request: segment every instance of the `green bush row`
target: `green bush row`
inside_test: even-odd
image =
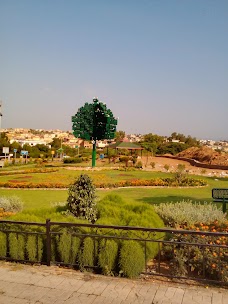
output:
[[[57,236],[52,239],[52,262],[76,265],[82,270],[88,270],[95,267],[100,272],[107,275],[123,275],[131,278],[136,277],[143,271],[145,264],[145,257],[143,247],[135,241],[118,241],[111,239],[105,239],[95,240],[90,237],[81,237],[75,236],[65,229],[64,228],[61,235]],[[44,251],[45,249],[45,239],[40,235],[28,235],[21,233],[9,233],[8,237],[5,233],[0,232],[0,257],[3,258],[8,256],[9,257],[16,260],[27,260],[33,262],[45,262],[46,256]],[[9,252],[7,255],[7,244],[8,243]]]
[[[145,266],[145,257],[143,245],[141,245],[137,242],[132,240],[126,241],[102,238],[98,240],[90,237],[78,237],[74,236],[67,231],[65,231],[60,237],[56,243],[56,247],[57,251],[55,256],[60,258],[55,262],[62,262],[65,264],[76,264],[82,271],[96,268],[98,272],[107,275],[121,275],[132,278],[138,276],[143,270]]]
[[[41,262],[43,259],[43,255],[44,241],[41,235],[28,235],[21,233],[11,233],[7,234],[3,232],[0,232],[0,257],[3,258],[7,257],[7,256],[13,259],[20,260],[27,260],[33,262]],[[9,252],[7,254],[7,247],[9,248]]]

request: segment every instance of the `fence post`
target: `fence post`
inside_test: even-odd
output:
[[[226,201],[224,196],[223,199],[223,204],[222,205],[223,213],[226,213]]]
[[[50,219],[46,219],[46,246],[47,250],[46,248],[47,252],[46,252],[47,254],[47,266],[50,266],[51,258],[51,242],[50,227]]]

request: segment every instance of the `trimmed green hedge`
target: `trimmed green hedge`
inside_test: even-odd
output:
[[[120,256],[119,260],[120,272],[125,276],[130,278],[134,278],[138,276],[143,271],[145,264],[145,260],[144,253],[140,245],[135,241],[124,241],[120,250]]]
[[[114,240],[106,239],[102,239],[100,243],[99,250],[99,257],[98,255],[99,263],[100,268],[101,266],[102,273],[106,274],[107,275],[113,275],[113,274],[118,272],[118,267],[117,269],[118,263],[118,252],[119,248],[118,247],[118,243]]]

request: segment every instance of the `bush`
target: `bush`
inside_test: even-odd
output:
[[[97,224],[119,225],[122,226],[132,226],[154,228],[160,228],[164,227],[164,224],[160,217],[155,213],[154,209],[151,205],[143,203],[126,203],[120,196],[111,194],[104,197],[98,204],[98,219]],[[158,247],[157,243],[153,242],[147,242],[146,247],[146,252],[147,254],[146,259],[148,260],[155,257],[158,252]],[[153,237],[156,241],[156,239],[162,239],[164,235],[163,233],[154,233]],[[135,237],[135,231],[128,231],[128,237]],[[138,237],[143,237],[143,232],[137,232]],[[117,231],[112,233],[117,233]]]
[[[169,240],[178,242],[178,244],[173,245],[173,248],[169,249],[169,254],[171,257],[171,261],[173,265],[174,271],[176,275],[185,275],[188,273],[190,276],[192,271],[196,273],[200,276],[204,276],[208,279],[216,280],[220,280],[224,282],[228,282],[228,269],[227,265],[228,261],[228,252],[227,248],[228,244],[228,240],[227,236],[196,235],[188,234],[179,234]],[[201,223],[194,226],[186,227],[184,229],[191,229],[200,231],[219,232],[228,232],[228,221],[223,224],[219,224],[217,220],[209,225],[206,225]],[[201,244],[199,245],[191,246],[185,245],[187,243]],[[206,247],[204,246],[210,244]]]
[[[178,243],[168,246],[163,246],[163,254],[170,259],[175,275],[191,275],[192,272],[198,273],[199,276],[203,276],[204,274],[203,260],[205,265],[205,275],[207,279],[220,280],[228,283],[227,255],[228,257],[228,252],[226,248],[218,247],[219,245],[227,246],[228,238],[223,236],[198,235],[190,234],[178,234],[168,236],[170,242],[174,241]],[[161,217],[167,226],[180,229],[215,232],[228,232],[228,223],[226,217],[226,215],[213,204],[207,204],[193,203],[190,201],[183,201],[174,204],[170,203],[166,204],[161,204],[155,207],[155,209]],[[188,243],[200,244],[201,245],[189,246],[185,244]],[[209,245],[211,246],[204,247],[204,245]]]
[[[222,210],[218,209],[217,206],[211,203],[206,203],[202,204],[196,202],[194,203],[190,200],[185,201],[184,199],[183,201],[174,203],[163,203],[157,206],[154,206],[154,209],[163,220],[166,225],[175,228],[184,227],[192,225],[198,223],[205,223],[209,224],[216,220],[221,223],[226,222],[226,217]]]
[[[127,156],[123,156],[119,157],[119,162],[122,162],[127,163],[129,161],[129,157]]]
[[[164,169],[168,172],[170,168],[171,167],[167,164],[165,164],[164,167]]]
[[[118,249],[118,243],[117,245],[116,241],[107,239],[102,239],[100,243],[98,261],[99,259],[99,266],[101,267],[103,275],[104,274],[109,275],[113,275],[117,270]]]
[[[12,196],[6,197],[2,196],[4,197],[0,197],[0,209],[3,209],[4,212],[18,212],[22,211],[23,207],[23,203],[21,201],[17,196]]]
[[[76,158],[74,158],[70,157],[71,158],[66,158],[62,161],[66,164],[75,163],[80,163],[84,160],[83,159],[78,157]]]
[[[9,235],[9,249],[10,257],[13,259],[24,260],[25,256],[25,239],[24,235],[21,234],[11,233]]]
[[[97,242],[93,241],[95,240],[89,237],[86,237],[84,240],[82,249],[81,250],[79,253],[79,261],[80,269],[83,270],[86,268],[95,266],[96,265],[97,253]]]
[[[43,249],[43,240],[41,236],[29,235],[27,239],[26,247],[26,251],[28,258],[29,261],[36,262],[40,262],[42,261]]]
[[[183,182],[183,180],[186,180],[186,174],[187,176],[185,169],[185,165],[183,164],[178,164],[176,171],[174,174],[174,178],[177,183],[178,184],[184,183]]]
[[[7,252],[6,239],[6,234],[1,232],[0,233],[0,257],[3,258],[1,257],[6,257]]]
[[[124,241],[121,247],[120,252],[120,261],[119,259],[120,272],[125,276],[130,278],[134,278],[138,276],[143,270],[145,265],[144,254],[144,253],[141,247],[137,242],[133,241]]]
[[[96,199],[95,192],[95,188],[89,176],[85,174],[81,174],[78,179],[74,182],[74,184],[69,187],[68,194],[68,199],[67,199],[70,212],[75,216],[81,218],[86,219],[93,223],[96,221],[97,217],[96,203],[95,200]]]
[[[80,244],[80,240],[78,237],[72,236],[72,234],[66,229],[64,229],[63,234],[60,236],[58,244],[58,250],[62,261],[66,264],[75,264],[77,255],[79,250]]]
[[[143,166],[141,161],[138,161],[135,166],[135,168],[141,169]]]
[[[154,169],[156,164],[154,163],[156,162],[151,162],[150,164],[152,168],[153,169]]]

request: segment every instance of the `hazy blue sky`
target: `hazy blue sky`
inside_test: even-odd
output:
[[[18,127],[71,130],[71,118],[85,102],[91,102],[95,95],[113,111],[114,116],[119,117],[118,130],[123,130],[129,133],[155,133],[161,135],[170,135],[173,131],[201,138],[228,139],[228,0],[82,0],[0,0],[0,98],[3,102],[3,111],[2,128]]]

